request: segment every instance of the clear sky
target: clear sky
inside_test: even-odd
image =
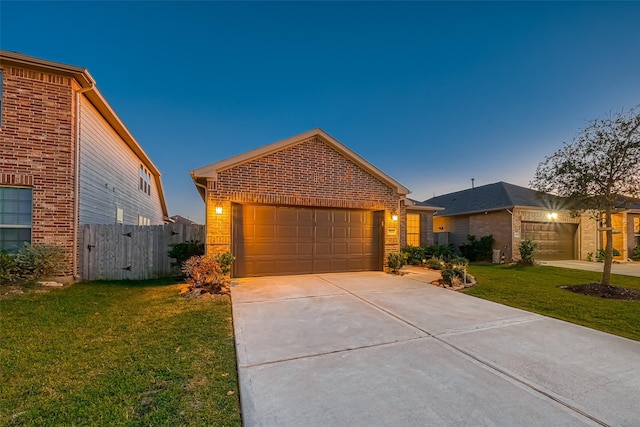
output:
[[[46,2],[0,1],[0,48],[89,69],[102,93],[161,171],[170,213],[204,221],[204,205],[188,174],[191,170],[319,126],[412,191],[410,197],[420,200],[470,187],[500,181],[527,186],[539,162],[570,140],[588,120],[640,104],[640,2],[275,2]]]

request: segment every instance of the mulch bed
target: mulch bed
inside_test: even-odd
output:
[[[567,286],[562,286],[560,288],[585,295],[603,298],[633,301],[640,301],[640,290],[608,285],[603,285],[596,283],[591,283],[587,284]]]

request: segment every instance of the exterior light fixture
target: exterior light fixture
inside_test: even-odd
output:
[[[556,220],[558,216],[559,215],[555,212],[552,212],[547,215],[549,220]]]
[[[215,212],[217,215],[221,215],[223,213],[223,209],[222,206],[216,206],[215,208]]]
[[[391,216],[392,221],[394,221],[394,222],[398,220],[398,215],[394,213]]]

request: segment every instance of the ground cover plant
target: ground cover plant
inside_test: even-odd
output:
[[[0,287],[2,344],[0,348],[0,425],[12,426],[107,425],[148,426],[202,425],[237,426],[241,424],[230,304],[229,296],[189,299],[178,296],[183,285],[157,280],[145,282],[103,282],[81,283],[63,288],[45,290],[26,286],[24,295],[6,294],[7,286]]]
[[[633,301],[598,297],[568,291],[561,286],[581,285],[600,281],[601,273],[545,266],[526,267],[515,265],[490,265],[472,264],[468,270],[477,278],[477,285],[466,290],[467,294],[525,310],[545,315],[640,341],[640,300]],[[640,291],[640,280],[636,277],[617,275],[612,275],[611,280],[613,285]]]

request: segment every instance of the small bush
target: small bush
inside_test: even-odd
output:
[[[43,244],[38,243],[34,244],[25,243],[19,250],[15,259],[19,277],[25,280],[35,280],[45,277],[54,276],[63,272],[67,266],[65,259],[64,249],[59,246]]]
[[[599,249],[598,254],[597,252],[596,258],[597,262],[604,262],[606,254],[606,253],[605,249]],[[615,248],[613,248],[612,251],[614,257],[616,256],[620,256],[620,251]]]
[[[17,279],[17,274],[18,272],[15,258],[4,251],[0,251],[0,284],[6,284],[11,282]]]
[[[421,265],[423,260],[426,259],[426,253],[425,248],[418,246],[411,246],[409,245],[402,248],[401,252],[407,254],[407,263],[410,265]]]
[[[440,260],[447,261],[459,255],[460,253],[452,243],[448,245],[432,245],[425,248],[425,255],[424,259],[428,259],[432,257],[440,258]]]
[[[221,267],[213,255],[200,256],[196,255],[186,260],[183,264],[181,270],[185,276],[185,278],[192,287],[199,288],[207,286],[222,286],[225,282]]]
[[[168,246],[171,248],[168,252],[168,256],[176,260],[176,261],[171,264],[172,267],[182,266],[185,261],[194,256],[204,255],[205,251],[204,244],[196,240],[192,240],[185,242],[181,243],[171,244]]]
[[[236,258],[229,252],[220,253],[213,256],[220,266],[221,270],[224,275],[228,275],[231,271],[231,267]]]
[[[406,264],[407,260],[407,253],[390,253],[388,256],[388,266],[392,271],[392,272],[396,273]]]
[[[444,268],[445,262],[443,259],[433,256],[431,258],[427,259],[426,263],[426,267],[433,270],[440,270]]]
[[[493,235],[483,236],[478,240],[475,235],[467,235],[467,243],[466,243],[460,247],[462,255],[471,261],[490,260],[492,255],[492,249],[494,241]]]
[[[519,263],[525,265],[531,266],[535,264],[534,256],[537,248],[537,243],[529,239],[526,239],[521,242],[519,246],[520,254],[521,259]]]
[[[640,260],[640,246],[636,246],[633,250],[632,255],[633,259],[636,260]]]

